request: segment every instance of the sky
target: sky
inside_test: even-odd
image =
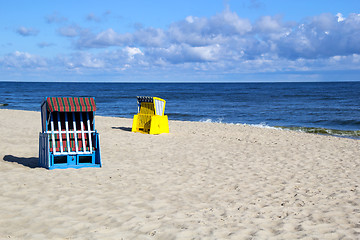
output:
[[[150,1],[142,0],[125,1],[121,0],[79,0],[75,1],[63,0],[16,0],[10,1],[0,0],[0,81],[34,81],[53,82],[57,81],[86,82],[279,82],[328,81],[360,81],[360,4],[359,0],[234,0],[186,0],[176,1],[154,0]]]

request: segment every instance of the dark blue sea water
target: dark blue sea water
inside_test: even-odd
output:
[[[165,112],[171,120],[198,121],[210,121],[214,122],[250,124],[268,126],[276,126],[315,133],[347,135],[355,137],[360,134],[360,82],[295,83],[33,83],[11,82],[0,82],[0,108],[40,111],[40,105],[45,96],[88,96],[95,97],[98,110],[96,115],[132,118],[137,111],[136,96],[156,96],[167,100]]]

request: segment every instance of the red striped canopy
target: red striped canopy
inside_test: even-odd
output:
[[[49,97],[46,99],[47,103],[47,107],[50,112],[55,112],[53,111],[60,112],[89,112],[96,111],[96,106],[94,98],[88,97]]]

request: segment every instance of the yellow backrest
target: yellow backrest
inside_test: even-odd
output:
[[[154,103],[150,102],[141,102],[140,111],[139,113],[142,114],[151,115],[155,115]]]
[[[165,108],[166,101],[160,98],[156,97],[138,97],[140,96],[137,97],[138,103],[138,113],[140,114],[144,114],[155,115],[164,116]]]

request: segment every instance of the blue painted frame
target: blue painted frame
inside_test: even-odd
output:
[[[39,164],[40,166],[51,170],[52,169],[81,168],[90,167],[95,167],[100,168],[102,165],[101,161],[100,144],[100,139],[99,134],[96,129],[95,132],[91,133],[92,144],[94,149],[91,154],[77,154],[73,152],[63,152],[59,154],[54,155],[50,150],[50,138],[51,134],[48,133],[49,115],[50,113],[47,109],[47,96],[41,106],[42,132],[39,133]],[[62,158],[66,157],[66,161],[62,163],[58,163],[54,162],[54,158]],[[79,159],[83,157],[87,157],[88,161],[82,163]],[[95,118],[93,123],[94,129],[95,127]],[[95,113],[93,111],[93,118],[95,117]],[[91,158],[91,161],[88,159]],[[67,122],[67,114],[66,117]]]

